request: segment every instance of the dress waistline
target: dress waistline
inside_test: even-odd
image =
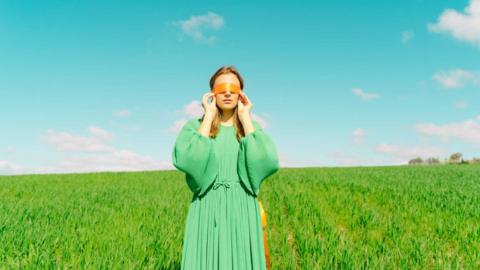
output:
[[[230,181],[226,180],[221,180],[223,181],[215,181],[213,187],[213,189],[217,189],[221,186],[223,186],[225,191],[230,188],[233,186],[231,185],[240,185],[241,181],[239,180]]]
[[[242,184],[240,179],[236,179],[232,181],[224,180],[215,181],[213,187],[214,190],[219,188],[221,185],[224,189],[224,191],[226,191],[234,185],[238,185]],[[217,227],[218,223],[217,218],[222,215],[219,211],[220,211],[220,206],[224,203],[222,203],[224,196],[217,196],[216,208],[214,212],[214,227]]]

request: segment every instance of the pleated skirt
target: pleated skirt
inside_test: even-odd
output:
[[[259,204],[257,198],[246,192],[242,182],[216,181],[203,197],[194,196],[189,207],[185,226],[182,251],[181,270],[267,270],[266,263],[262,223]]]

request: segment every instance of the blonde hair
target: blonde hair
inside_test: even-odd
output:
[[[236,68],[237,67],[230,65],[232,66],[223,66],[218,69],[212,76],[209,83],[210,85],[210,89],[212,90],[216,80],[220,75],[232,73],[237,77],[240,83],[240,87],[243,92],[244,82],[242,77]],[[234,107],[233,120],[233,126],[235,127],[237,140],[240,140],[240,138],[245,136],[245,132],[241,123],[238,116],[238,106]],[[221,123],[221,117],[222,111],[217,104],[218,112],[213,122],[209,134],[210,137],[215,137],[219,131]],[[202,121],[203,121],[205,114],[201,117]]]

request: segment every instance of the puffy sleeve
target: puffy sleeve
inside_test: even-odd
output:
[[[172,162],[175,167],[186,174],[186,181],[189,188],[193,193],[198,193],[199,196],[203,195],[212,182],[213,183],[218,174],[218,163],[214,149],[213,140],[209,137],[203,135],[197,130],[200,125],[199,119],[193,118],[188,121],[182,128],[176,140],[172,154]]]
[[[253,195],[257,196],[259,192],[260,186],[263,180],[279,170],[279,161],[276,147],[272,139],[256,121],[252,120],[255,130],[240,139],[240,145],[238,161],[238,173],[241,180],[250,188]]]

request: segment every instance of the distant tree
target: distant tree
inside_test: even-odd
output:
[[[439,158],[435,157],[430,157],[428,158],[423,162],[430,165],[439,164],[440,162]]]
[[[462,158],[459,164],[460,164],[464,165],[469,164],[468,160],[465,160]]]
[[[416,158],[409,160],[408,164],[410,165],[414,165],[423,164],[423,161],[421,157],[416,157]]]
[[[462,156],[462,154],[458,152],[456,153],[455,153],[450,156],[449,163],[453,163],[457,164],[461,162]]]

